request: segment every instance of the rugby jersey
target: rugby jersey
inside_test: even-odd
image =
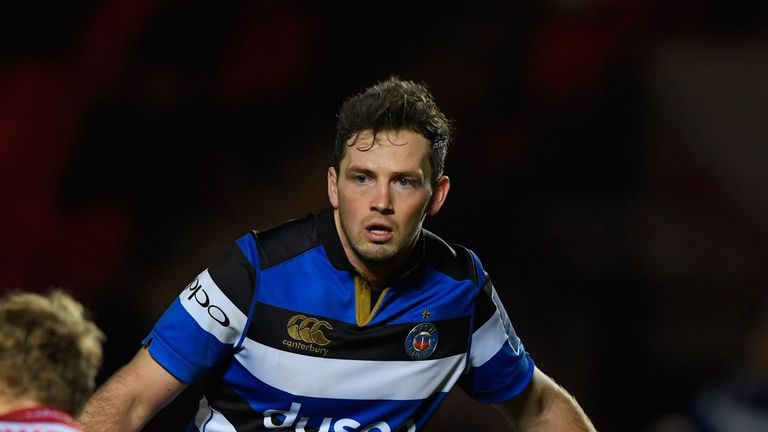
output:
[[[535,366],[513,328],[486,272],[475,254],[461,246],[449,245],[427,230],[421,231],[410,268],[374,299],[346,257],[334,223],[331,208],[260,232],[251,232],[241,237],[218,259],[194,279],[164,313],[144,341],[152,357],[179,380],[189,383],[204,377],[204,396],[188,430],[205,432],[282,430],[338,432],[413,432],[421,430],[454,385],[458,385],[473,398],[490,404],[508,400],[520,393],[530,381]]]
[[[17,410],[0,415],[0,432],[80,432],[81,428],[70,415],[58,409],[50,407],[36,407]]]

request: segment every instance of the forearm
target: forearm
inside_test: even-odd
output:
[[[518,432],[536,432],[540,431],[555,432],[595,432],[595,428],[579,404],[569,393],[541,371],[536,369],[531,383],[527,389],[518,397],[505,403],[495,405],[506,418],[513,429]]]
[[[541,408],[536,415],[527,417],[523,416],[517,429],[519,432],[536,432],[540,431],[557,432],[563,431],[574,432],[594,432],[595,429],[588,417],[575,399],[562,388],[555,389],[547,389],[542,396],[541,404]]]
[[[79,419],[85,432],[138,431],[148,420],[152,413],[143,408],[137,397],[132,393],[130,383],[130,375],[128,371],[121,370],[109,379],[91,398],[86,405]]]
[[[146,349],[141,348],[132,361],[115,373],[93,396],[86,405],[79,419],[83,426],[85,432],[109,432],[138,431],[150,420],[153,415],[175,397],[185,388],[184,384],[166,371],[151,358]]]

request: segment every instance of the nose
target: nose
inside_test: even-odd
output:
[[[383,214],[389,214],[393,212],[392,194],[390,188],[390,184],[387,182],[382,182],[377,184],[373,191],[373,195],[371,199],[370,208],[372,211],[376,211]]]

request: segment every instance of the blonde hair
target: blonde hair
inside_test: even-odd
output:
[[[0,300],[0,394],[7,397],[30,397],[45,405],[57,407],[73,415],[77,415],[94,389],[96,375],[101,364],[104,333],[87,317],[87,312],[79,302],[61,290],[56,290],[47,295],[31,293],[14,293],[6,296]]]

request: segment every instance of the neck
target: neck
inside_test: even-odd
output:
[[[391,280],[397,275],[397,272],[390,263],[383,264],[372,262],[374,263],[367,263],[363,261],[357,264],[353,263],[358,272],[364,277],[369,286],[377,288],[386,288]],[[395,268],[399,270],[403,266],[399,262]]]
[[[42,407],[44,405],[36,399],[28,396],[11,397],[0,394],[0,415],[4,415],[11,412],[25,409]]]
[[[390,282],[397,276],[407,262],[413,250],[413,245],[409,246],[408,250],[394,258],[383,262],[369,261],[359,256],[351,246],[341,226],[339,218],[338,210],[334,210],[334,217],[337,233],[341,241],[345,254],[352,265],[357,271],[367,282],[369,286],[377,288],[386,288]]]

